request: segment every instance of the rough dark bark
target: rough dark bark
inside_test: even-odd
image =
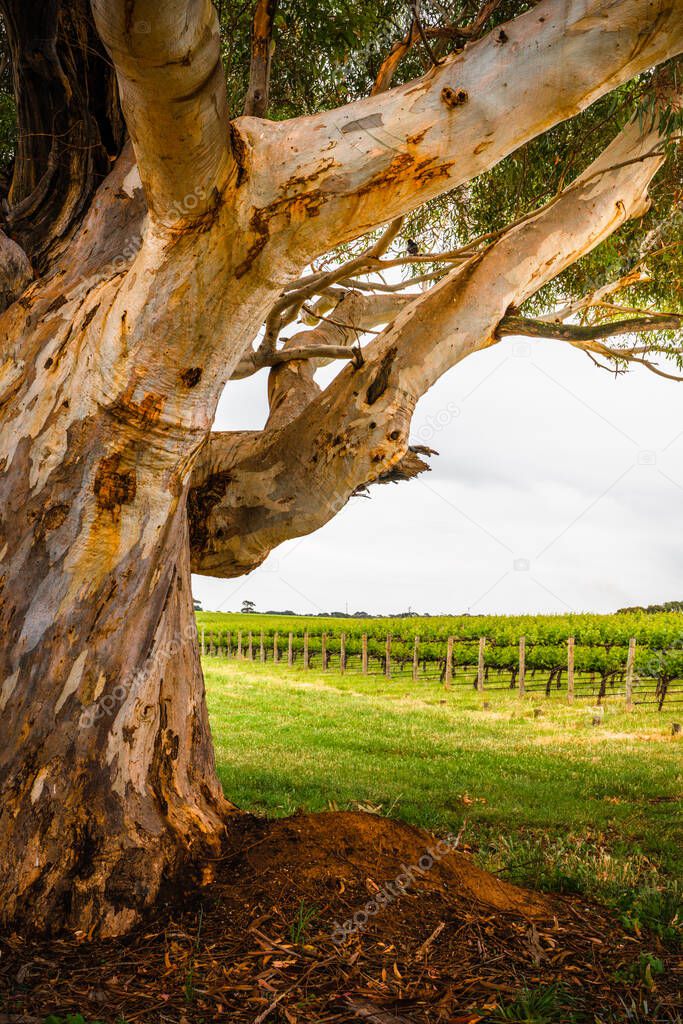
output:
[[[37,270],[44,270],[60,242],[65,242],[87,208],[96,189],[110,169],[123,144],[124,126],[120,112],[114,71],[95,30],[88,0],[0,0],[10,49],[18,120],[18,147],[4,217],[7,232],[25,250]]]

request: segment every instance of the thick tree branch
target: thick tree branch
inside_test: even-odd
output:
[[[178,227],[178,222],[192,224],[216,209],[233,165],[229,142],[227,101],[216,11],[209,0],[166,0],[162,5],[154,0],[91,0],[98,31],[115,65],[127,127],[131,135],[151,214],[162,224]]]
[[[480,174],[533,137],[574,114],[637,73],[683,50],[683,28],[676,0],[617,0],[609,5],[608,19],[604,0],[544,0],[528,12],[485,37],[420,80],[326,113],[273,125],[241,118],[234,124],[243,141],[244,169],[255,205],[251,220],[253,236],[252,260],[264,250],[270,237],[280,236],[289,253],[302,263]],[[273,165],[283,170],[276,185],[272,177]]]
[[[193,571],[236,577],[261,563],[271,549],[285,539],[311,532],[333,517],[357,489],[391,471],[406,455],[411,417],[417,400],[444,372],[471,353],[496,343],[499,326],[509,310],[522,302],[629,219],[646,211],[648,184],[662,162],[662,155],[651,155],[657,141],[656,131],[641,137],[637,124],[630,124],[577,181],[532,218],[512,229],[487,249],[403,308],[389,327],[364,350],[365,362],[361,369],[346,367],[326,390],[310,401],[294,419],[236,443],[233,436],[212,435],[194,475],[192,525]]]
[[[268,106],[271,63],[271,48],[274,22],[278,0],[257,0],[252,25],[250,75],[248,90],[244,107],[244,115],[262,118],[266,116]]]

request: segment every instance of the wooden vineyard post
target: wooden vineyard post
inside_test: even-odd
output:
[[[346,634],[342,633],[340,637],[340,673],[343,674],[346,668]]]
[[[362,636],[362,673],[367,676],[368,670],[368,641],[367,634],[364,633]]]
[[[636,647],[636,637],[630,637],[626,669],[625,688],[625,694],[626,710],[630,711],[633,710],[633,683],[635,659]]]
[[[392,635],[387,633],[385,648],[385,674],[387,678],[391,678],[391,647]]]
[[[525,693],[525,679],[526,665],[525,661],[526,647],[526,640],[525,636],[521,636],[519,642],[519,696],[523,697]]]
[[[309,638],[307,629],[304,633],[303,642],[303,668],[307,670],[309,667]]]
[[[413,651],[412,674],[412,678],[414,682],[418,680],[419,658],[419,637],[415,635]]]
[[[243,656],[242,630],[238,631],[237,650],[237,656],[240,660]]]
[[[251,631],[249,632],[248,647],[248,659],[253,661],[253,635]]]
[[[293,662],[293,636],[292,632],[289,632],[288,639],[288,666],[292,668]]]
[[[479,692],[483,692],[484,686],[484,681],[485,661],[484,659],[486,639],[482,636],[479,641],[478,663],[477,680],[476,688]]]
[[[573,636],[568,638],[567,684],[567,699],[571,704],[574,700],[574,666],[575,656],[574,652],[575,640]]]
[[[273,663],[278,665],[279,661],[278,631],[276,631],[273,636]]]
[[[264,634],[262,630],[260,636],[259,653],[260,661],[265,663],[266,658],[264,638]]]
[[[445,689],[451,689],[452,671],[454,637],[449,636],[447,642],[447,646],[446,661],[444,679],[444,685]]]
[[[226,637],[226,658],[230,659],[232,655],[231,638],[232,638],[231,631],[228,631]]]
[[[205,638],[205,629],[202,625],[201,638],[201,653],[203,657],[206,653]]]
[[[209,655],[215,655],[214,640],[214,634],[213,629],[209,635]]]
[[[323,633],[321,637],[321,654],[322,670],[326,671],[328,667],[327,639],[327,634]]]

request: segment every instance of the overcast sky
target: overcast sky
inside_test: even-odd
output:
[[[639,368],[619,379],[595,368],[587,356],[562,343],[509,338],[461,363],[440,380],[417,406],[411,440],[438,449],[431,472],[410,483],[371,488],[371,499],[354,497],[330,524],[311,536],[288,542],[272,553],[262,568],[237,581],[194,576],[194,593],[208,610],[238,611],[244,599],[253,600],[260,611],[290,609],[302,613],[349,609],[384,614],[406,610],[435,613],[609,612],[623,606],[683,599],[683,553],[679,539],[683,514],[683,387]],[[265,373],[227,387],[218,411],[216,429],[260,428],[266,416]]]

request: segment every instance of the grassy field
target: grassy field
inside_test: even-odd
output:
[[[242,808],[271,815],[288,815],[299,809],[318,810],[364,807],[438,831],[464,831],[462,840],[485,866],[512,880],[538,888],[581,893],[618,907],[625,923],[636,929],[649,922],[669,942],[673,937],[683,859],[680,803],[683,745],[670,734],[675,712],[659,714],[648,706],[625,713],[622,701],[606,702],[602,724],[593,726],[593,712],[583,704],[567,705],[561,696],[520,698],[503,690],[489,696],[460,688],[447,693],[437,684],[333,674],[206,658],[205,671],[219,773],[227,794]]]

